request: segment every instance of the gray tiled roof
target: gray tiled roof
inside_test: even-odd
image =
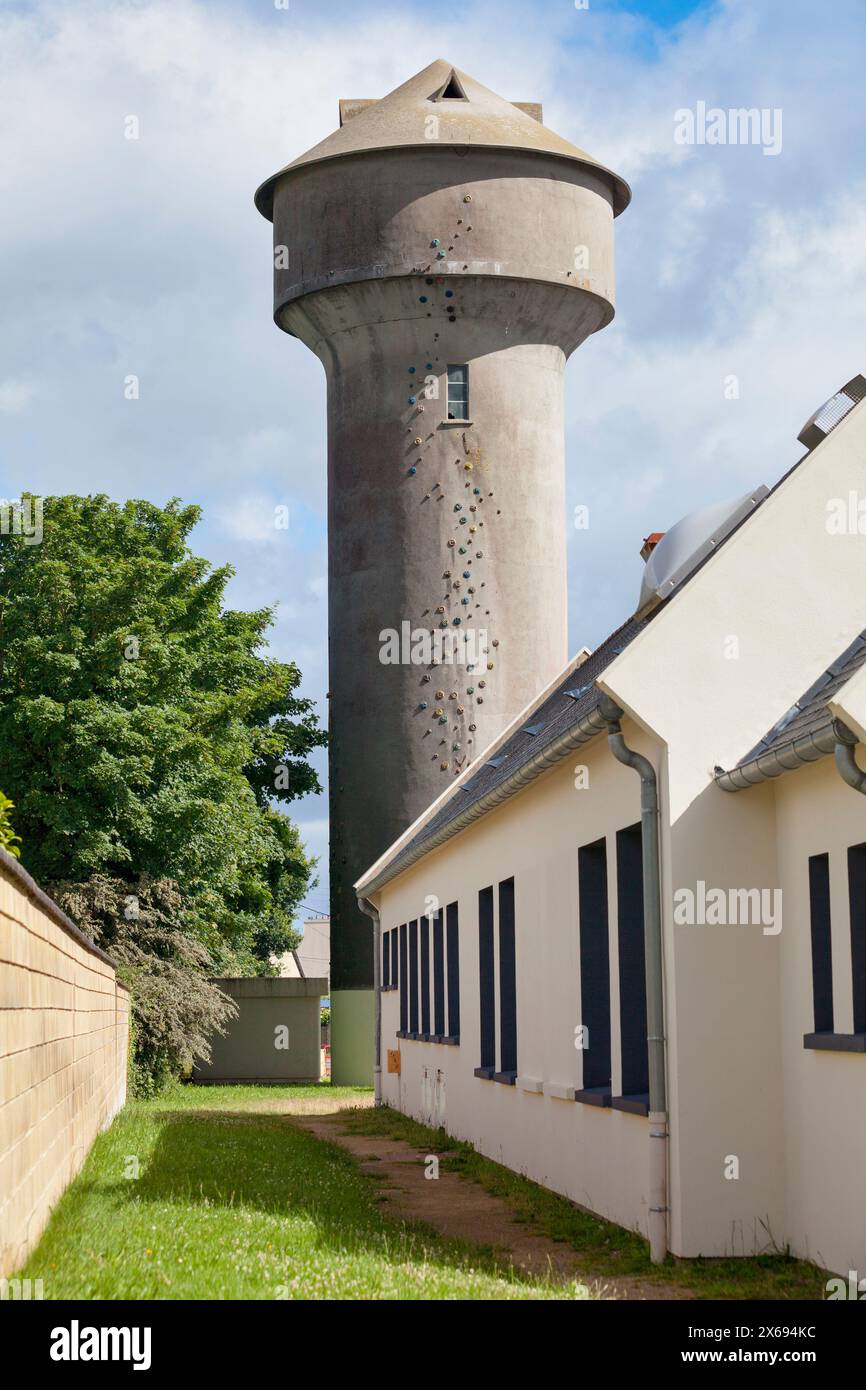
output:
[[[834,741],[830,734],[833,720],[827,705],[838,691],[866,661],[866,630],[853,642],[804,693],[765,735],[736,765],[730,774],[718,769],[717,777],[729,780],[739,774],[737,784],[741,786],[784,771],[784,764],[773,768],[778,753],[798,745],[804,749],[814,747],[813,757],[801,757],[790,764],[795,767],[797,761],[810,761],[824,752],[829,752]],[[828,745],[822,748],[822,735]]]

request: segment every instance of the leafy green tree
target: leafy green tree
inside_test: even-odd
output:
[[[41,542],[16,534],[0,536],[0,780],[15,804],[25,866],[49,891],[108,881],[134,895],[142,882],[170,884],[171,920],[204,948],[208,964],[187,962],[177,968],[235,974],[268,973],[268,957],[296,945],[293,916],[314,872],[295,827],[275,806],[320,788],[307,755],[326,740],[310,702],[296,694],[301,677],[296,665],[271,659],[265,645],[274,610],[239,612],[224,607],[231,567],[214,568],[190,551],[187,539],[201,512],[176,500],[161,508],[141,500],[117,504],[104,496],[44,498]]]

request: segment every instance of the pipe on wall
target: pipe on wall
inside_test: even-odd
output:
[[[374,1085],[374,1106],[382,1106],[381,1065],[381,919],[377,908],[367,898],[358,896],[357,900],[359,909],[373,920],[373,950],[374,1026],[374,1063],[373,1067]]]
[[[857,764],[855,752],[857,744],[857,739],[853,732],[839,719],[834,720],[833,728],[836,739],[834,753],[835,765],[840,775],[847,784],[862,794],[866,794],[866,775]]]
[[[650,1200],[648,1230],[652,1263],[659,1264],[665,1260],[668,1247],[667,1216],[668,1121],[666,1095],[666,1046],[664,1028],[664,1001],[658,788],[655,769],[649,759],[626,746],[620,723],[624,712],[608,695],[602,695],[600,710],[608,728],[608,743],[614,758],[638,773],[641,783],[642,860],[649,1083],[650,1159],[649,1166]]]

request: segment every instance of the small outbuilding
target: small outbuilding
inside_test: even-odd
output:
[[[321,999],[327,992],[327,978],[253,978],[222,978],[212,981],[237,1004],[237,1016],[229,1022],[224,1036],[215,1035],[211,1041],[211,1059],[209,1063],[198,1060],[192,1078],[200,1084],[318,1082],[321,1075]]]

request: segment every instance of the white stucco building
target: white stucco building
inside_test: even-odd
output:
[[[673,528],[651,554],[638,610],[599,649],[576,659],[357,882],[357,893],[379,925],[381,980],[381,1098],[406,1113],[440,1123],[487,1154],[615,1222],[650,1234],[655,1256],[746,1254],[784,1246],[835,1271],[866,1270],[866,785],[855,760],[866,726],[866,382],[857,377],[800,435],[808,452],[778,484]],[[438,680],[469,700],[466,670],[453,668]]]
[[[326,915],[317,915],[304,920],[302,940],[296,949],[281,956],[274,963],[278,965],[280,975],[285,978],[324,978],[328,983],[328,993],[330,989],[330,918]]]

